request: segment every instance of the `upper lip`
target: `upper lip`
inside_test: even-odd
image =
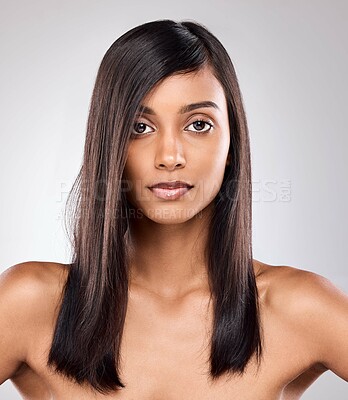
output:
[[[194,186],[184,181],[167,181],[165,182],[158,182],[151,186],[148,187],[151,188],[173,188],[186,187],[190,188]]]

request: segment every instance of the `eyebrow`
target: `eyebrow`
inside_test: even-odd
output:
[[[214,108],[218,110],[220,110],[220,109],[216,103],[211,101],[201,101],[203,102],[199,102],[186,105],[180,108],[179,113],[180,114],[184,114],[199,108]],[[139,112],[145,114],[156,115],[156,114],[152,108],[146,106],[140,105]]]

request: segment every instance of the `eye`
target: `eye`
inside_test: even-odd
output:
[[[189,126],[193,125],[196,130],[192,131],[196,134],[203,134],[208,132],[213,128],[213,124],[212,123],[202,119],[199,119],[190,124]],[[186,128],[185,130],[191,131],[192,130],[190,130]],[[209,129],[204,129],[206,127]]]
[[[132,133],[133,138],[134,137],[137,137],[145,135],[150,132],[146,132],[146,128],[150,128],[149,125],[146,124],[142,122],[135,122],[134,125],[134,129]]]
[[[210,132],[210,131],[214,126],[212,123],[207,121],[203,119],[198,119],[189,125],[183,130],[188,131],[189,131],[199,135],[200,134],[204,134]],[[135,122],[134,125],[134,129],[131,135],[134,138],[145,136],[147,134],[153,131],[154,130],[147,131],[145,130],[151,127],[143,122]],[[194,126],[194,130],[191,130],[187,128],[192,125]]]

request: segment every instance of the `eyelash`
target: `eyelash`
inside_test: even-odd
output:
[[[193,134],[202,135],[208,133],[214,126],[212,123],[206,120],[202,119],[197,119],[187,126],[189,126],[198,122],[202,122],[209,126],[209,128],[208,130],[200,131],[191,131],[191,130],[189,131],[195,133]],[[149,133],[133,133],[132,131],[132,137],[141,137],[146,135]],[[134,125],[135,126],[138,124],[142,124],[148,127],[148,126],[150,126],[143,122],[135,122]],[[186,131],[186,128],[185,129]]]

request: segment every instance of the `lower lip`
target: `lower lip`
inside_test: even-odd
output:
[[[173,189],[153,188],[149,188],[154,194],[156,197],[167,200],[175,200],[186,194],[191,188],[187,187],[182,187]]]

